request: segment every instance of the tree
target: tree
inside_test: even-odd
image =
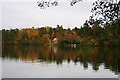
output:
[[[104,32],[105,34],[104,30],[105,31],[103,27],[102,29],[101,25],[100,27],[98,23],[94,23],[92,27],[92,32],[93,30],[92,35],[93,33],[94,37],[99,37],[100,38],[105,36]]]
[[[63,25],[59,26],[61,25],[57,25],[56,29],[58,33],[59,32],[63,37],[64,33],[63,34],[64,30],[62,26]]]
[[[28,39],[28,35],[27,32],[24,32],[22,35],[21,39],[23,40],[27,40]]]
[[[90,37],[94,34],[92,34],[92,29],[88,24],[86,21],[83,25],[83,28],[81,28],[82,34],[83,32],[83,37]]]
[[[58,6],[59,2],[58,4],[58,1],[54,1],[48,0],[50,1],[40,0],[42,1],[38,1],[37,4],[40,8],[40,9],[44,9],[48,7],[54,6]],[[73,6],[77,3],[81,1],[81,2],[85,0],[71,0],[70,3],[71,6]]]
[[[54,29],[54,36],[52,37],[56,37],[59,43],[60,42],[63,40],[64,34],[64,30],[61,24],[61,26],[59,25],[57,25],[56,29]]]
[[[79,35],[80,37],[80,29],[76,27],[71,30],[74,31],[75,31],[78,37]]]
[[[52,27],[49,27],[48,32],[49,36],[50,34],[50,39],[51,39],[53,34],[53,30]]]
[[[28,39],[28,35],[26,31],[20,31],[18,35],[20,41],[24,41],[24,40]]]
[[[73,44],[73,42],[76,36],[76,33],[71,30],[68,28],[64,33],[64,38],[67,40],[68,44]]]
[[[56,1],[51,1],[53,2],[49,1],[45,1],[41,0],[42,1],[38,1],[37,4],[41,9],[44,9],[51,6],[57,6],[58,4],[58,2]]]
[[[56,32],[56,37],[58,42],[61,42],[63,39],[65,37],[58,32]]]
[[[50,38],[49,34],[44,34],[41,39],[42,43],[46,45],[46,44],[50,42]]]
[[[90,16],[90,18],[88,22],[90,25],[94,24],[96,21],[98,24],[102,24],[102,25],[106,23],[109,23],[119,18],[118,13],[120,9],[119,7],[120,5],[120,0],[119,2],[116,0],[100,0],[96,1],[94,4],[93,2],[93,7],[91,11],[92,12],[92,16]]]
[[[68,34],[67,33],[66,38],[68,42],[68,44],[73,44],[74,36],[72,34]]]
[[[5,43],[7,43],[9,39],[8,36],[8,30],[3,29],[2,32],[2,41]]]
[[[39,36],[42,37],[42,35],[46,34],[47,32],[46,28],[44,27],[38,29],[39,33]]]

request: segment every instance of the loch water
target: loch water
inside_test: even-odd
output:
[[[8,45],[6,46],[2,46],[2,74],[3,78],[117,78],[119,73],[120,73],[120,49],[112,47],[113,48],[107,47],[80,47],[72,48],[68,47],[64,48],[55,46],[16,46]]]

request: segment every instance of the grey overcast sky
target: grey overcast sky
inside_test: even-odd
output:
[[[2,8],[2,12],[1,10],[2,16],[2,28],[4,29],[17,28],[21,29],[22,28],[29,28],[34,26],[35,27],[42,27],[47,26],[56,27],[57,24],[62,25],[63,25],[64,28],[71,28],[78,27],[82,26],[84,22],[88,19],[91,14],[92,3],[95,1],[89,0],[84,2],[80,2],[76,4],[72,7],[71,5],[70,7],[70,0],[63,1],[61,0],[57,0],[59,3],[60,4],[56,7],[53,6],[45,9],[40,9],[37,5],[37,1],[40,1],[38,0],[20,0],[3,0],[2,3],[1,5],[0,3],[0,8]]]

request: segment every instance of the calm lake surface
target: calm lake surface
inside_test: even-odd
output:
[[[70,48],[64,48],[45,46],[3,46],[2,49],[2,73],[3,78],[118,78],[118,75],[116,74],[120,73],[120,49],[118,48],[112,48],[106,47],[102,48],[96,47],[88,47]]]

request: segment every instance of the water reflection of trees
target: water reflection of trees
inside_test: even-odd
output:
[[[3,52],[3,59],[6,58],[10,59],[14,59],[19,60],[17,59],[24,61],[38,61],[45,62],[49,63],[54,62],[59,65],[63,63],[63,61],[67,61],[69,63],[71,61],[73,61],[75,64],[78,63],[82,64],[84,67],[84,68],[88,68],[88,66],[89,62],[92,66],[94,70],[99,70],[99,66],[102,64],[104,64],[105,68],[108,69],[109,69],[115,72],[116,73],[120,72],[120,62],[119,64],[120,58],[120,49],[116,48],[112,48],[106,47],[102,48],[94,47],[83,47],[72,49],[74,48],[64,48],[52,47],[44,46],[40,47],[36,46],[32,47],[34,46],[3,46],[2,50]]]

